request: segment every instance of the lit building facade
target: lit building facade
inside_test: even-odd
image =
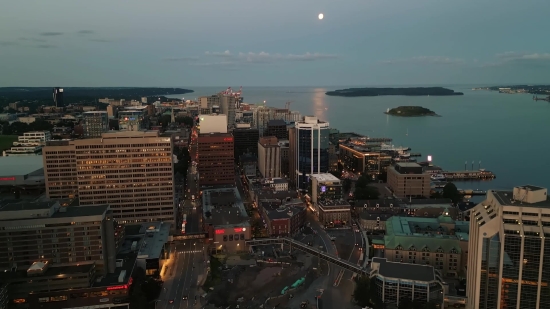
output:
[[[115,219],[122,223],[136,223],[154,221],[174,222],[174,191],[172,141],[170,137],[160,137],[158,131],[142,131],[140,132],[121,132],[103,133],[101,137],[88,139],[52,141],[43,149],[44,169],[47,196],[53,199],[78,197],[81,205],[110,205]]]
[[[264,178],[275,178],[280,177],[280,170],[281,172],[280,164],[281,158],[280,151],[280,147],[277,138],[274,136],[269,136],[267,137],[261,137],[257,143],[258,155],[258,167],[261,174]]]
[[[317,119],[319,118],[312,116],[305,116],[303,121],[295,123],[295,127],[290,129],[289,134],[289,152],[290,178],[293,184],[296,188],[304,190],[308,187],[309,177],[314,174],[325,173],[329,172],[329,123]]]
[[[84,136],[89,138],[92,137],[101,137],[101,134],[109,131],[109,124],[108,113],[105,111],[91,111],[83,113],[84,127]]]
[[[199,182],[200,186],[225,185],[235,184],[234,151],[234,139],[232,135],[228,133],[211,133],[209,134],[199,134],[198,139],[198,163]]]

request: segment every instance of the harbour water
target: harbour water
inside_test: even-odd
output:
[[[477,85],[465,85],[461,86],[444,86],[457,91],[464,92],[464,96],[425,97],[388,96],[351,98],[326,96],[324,92],[348,87],[243,87],[244,102],[260,104],[265,100],[268,106],[284,108],[285,102],[291,101],[291,109],[300,111],[304,115],[313,115],[330,122],[331,126],[338,129],[342,132],[351,131],[375,137],[392,137],[394,145],[411,147],[413,152],[420,152],[423,156],[417,160],[424,161],[427,155],[432,155],[434,164],[448,170],[460,170],[469,169],[478,169],[481,161],[481,167],[494,172],[497,176],[496,180],[457,183],[458,187],[464,189],[510,189],[516,185],[530,184],[550,187],[550,164],[547,160],[550,153],[550,104],[545,101],[533,101],[530,94],[500,94],[496,92],[470,90]],[[443,117],[415,117],[407,118],[390,116],[383,113],[388,108],[406,105],[411,106],[421,106],[432,110]],[[194,99],[199,96],[215,94],[226,87],[191,88],[196,92],[173,97]]]

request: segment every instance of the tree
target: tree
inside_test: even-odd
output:
[[[415,308],[414,305],[413,301],[410,298],[404,297],[399,300],[399,302],[398,309],[411,309]]]
[[[460,201],[461,200],[461,196],[457,188],[453,183],[450,182],[446,184],[443,189],[442,196],[445,198],[451,199],[453,203],[456,203]]]
[[[162,127],[162,128],[166,128],[171,121],[171,115],[162,115],[159,119],[159,125],[163,126]]]
[[[377,188],[369,186],[362,187],[358,187],[357,184],[354,193],[354,198],[357,200],[373,200],[378,199],[380,194]]]
[[[342,187],[345,192],[349,192],[351,188],[352,183],[350,179],[347,178],[342,181]]]
[[[192,127],[194,124],[193,118],[188,116],[178,116],[180,117],[176,117],[176,119],[175,119],[177,123],[182,124],[188,127]]]

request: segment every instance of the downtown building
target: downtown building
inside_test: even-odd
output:
[[[80,205],[110,205],[114,219],[121,223],[136,223],[154,221],[174,222],[174,190],[172,144],[171,137],[160,137],[158,131],[128,131],[104,133],[100,137],[80,140],[67,140],[51,141],[43,149],[44,171],[47,196],[52,199],[71,198],[78,197]]]
[[[470,210],[471,216],[466,295],[468,308],[490,309],[505,308],[538,309],[550,307],[550,202],[546,188],[529,185],[515,187],[510,191],[489,190],[486,199]]]
[[[265,178],[276,178],[280,177],[280,164],[281,160],[280,149],[277,138],[273,136],[269,136],[265,137],[261,137],[257,143],[258,155],[258,167],[261,175]]]
[[[295,126],[289,130],[289,165],[290,181],[297,189],[306,190],[308,186],[310,176],[314,174],[328,173],[329,169],[329,122],[320,121],[317,117],[311,116],[305,116],[302,121],[295,123]]]
[[[234,157],[237,162],[241,156],[246,154],[250,154],[254,156],[254,157],[258,155],[258,142],[260,134],[258,130],[254,128],[251,128],[249,123],[237,123],[235,129],[233,129],[232,134],[234,138]]]
[[[201,187],[206,187],[218,185],[235,185],[234,150],[234,137],[229,133],[208,133],[206,134],[199,134],[198,139],[198,163],[199,183]]]

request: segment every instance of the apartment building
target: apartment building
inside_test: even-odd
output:
[[[280,177],[280,162],[281,160],[280,149],[277,138],[274,136],[269,136],[267,137],[261,137],[257,143],[258,155],[258,167],[260,172],[263,177],[268,178],[273,178]]]
[[[47,196],[53,199],[78,197],[81,205],[110,205],[115,219],[122,223],[136,223],[154,221],[174,222],[174,191],[172,141],[170,137],[160,137],[158,131],[127,131],[103,133],[99,139],[70,140],[52,141],[43,149],[44,169]]]
[[[388,167],[387,172],[387,182],[392,191],[399,197],[413,197],[411,198],[429,197],[431,188],[430,184],[431,182],[430,175],[423,172],[423,167],[416,163],[405,162],[407,163],[398,163],[394,166]]]
[[[54,263],[95,263],[106,272],[112,272],[115,267],[115,263],[117,240],[122,234],[114,235],[118,226],[113,217],[108,205],[86,206],[61,206],[58,201],[38,202],[17,201],[0,203],[0,251],[4,253],[0,255],[0,270],[27,269],[35,262],[42,261],[50,261]]]

